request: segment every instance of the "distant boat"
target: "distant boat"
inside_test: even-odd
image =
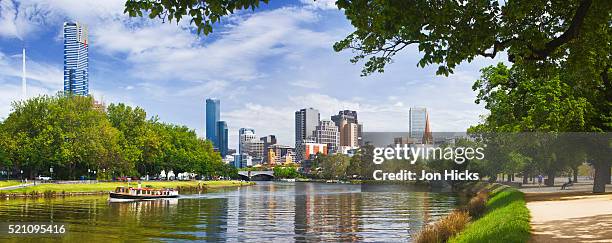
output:
[[[143,188],[121,187],[117,187],[114,192],[110,192],[110,199],[133,199],[139,200],[148,199],[171,198],[175,198],[179,197],[178,191],[171,189],[163,189]]]

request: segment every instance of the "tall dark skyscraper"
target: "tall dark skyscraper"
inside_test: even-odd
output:
[[[222,157],[226,156],[228,152],[228,129],[227,125],[225,121],[219,121],[218,120],[216,130],[217,128],[217,145],[220,153]]]
[[[217,128],[217,122],[220,121],[220,102],[218,99],[214,99],[208,98],[210,99],[206,99],[206,138],[211,141],[212,141],[216,148],[217,145],[217,131],[216,126]]]
[[[303,109],[295,112],[295,138],[296,146],[304,140],[314,140],[314,132],[319,124],[320,118],[320,114],[318,110],[311,108]]]
[[[88,33],[87,26],[74,22],[65,22],[63,26],[64,50],[64,92],[85,96],[89,94],[88,57]]]
[[[208,98],[206,101],[206,138],[211,141],[216,149],[220,152],[222,157],[226,156],[228,152],[228,129],[226,121],[220,121],[220,101],[217,99]]]

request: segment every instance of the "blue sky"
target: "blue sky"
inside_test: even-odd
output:
[[[352,52],[335,53],[331,45],[354,30],[342,13],[329,1],[281,2],[277,1],[256,11],[242,11],[223,20],[210,36],[197,36],[187,22],[164,24],[159,20],[132,18],[123,15],[123,1],[77,1],[59,0],[13,1],[0,1],[0,119],[10,113],[10,103],[21,98],[21,47],[27,47],[28,96],[55,93],[63,88],[62,72],[63,66],[61,31],[63,21],[75,20],[89,25],[90,36],[90,94],[106,103],[122,102],[130,105],[143,107],[149,116],[158,115],[162,121],[185,125],[196,130],[199,136],[204,136],[204,101],[208,96],[221,99],[221,117],[228,122],[230,133],[230,147],[235,149],[239,127],[254,127],[258,135],[276,134],[281,143],[292,145],[294,133],[294,111],[308,106],[321,110],[321,117],[327,119],[341,109],[356,109],[366,131],[408,131],[408,109],[412,106],[423,106],[428,108],[433,131],[462,131],[479,120],[486,111],[479,105],[474,104],[475,93],[470,88],[479,75],[478,69],[505,60],[503,55],[494,60],[482,58],[460,65],[452,76],[446,77],[435,75],[436,66],[420,68],[416,65],[421,55],[415,47],[405,49],[383,73],[360,78],[361,63],[354,65],[349,62]]]

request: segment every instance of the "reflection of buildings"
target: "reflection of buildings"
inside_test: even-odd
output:
[[[360,194],[356,193],[344,193],[318,194],[319,190],[315,184],[300,183],[295,185],[295,208],[294,231],[296,236],[295,240],[299,242],[310,241],[316,242],[333,240],[338,242],[343,241],[363,241],[363,238],[357,234],[362,230],[363,224],[361,216],[362,210],[362,198]]]

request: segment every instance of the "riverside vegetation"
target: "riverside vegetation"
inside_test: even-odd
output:
[[[97,183],[63,184],[49,183],[43,183],[32,186],[14,189],[10,190],[0,191],[0,198],[13,197],[46,197],[61,196],[82,195],[105,194],[119,186],[128,186],[127,182],[99,182]],[[213,189],[229,187],[236,187],[249,185],[253,185],[253,182],[235,181],[222,180],[220,181],[145,181],[140,184],[144,187],[157,188],[173,188],[183,192],[192,192],[205,191],[209,189]],[[130,186],[136,186],[137,183],[131,181]]]
[[[111,104],[107,107],[97,104],[91,96],[73,96],[60,93],[54,96],[45,95],[12,103],[12,112],[0,124],[0,170],[8,173],[7,177],[18,178],[33,178],[39,175],[50,175],[53,167],[52,179],[78,179],[84,177],[105,180],[125,176],[155,176],[163,170],[168,171],[172,170],[177,174],[183,172],[195,173],[204,178],[228,177],[237,178],[237,170],[232,166],[223,163],[220,154],[214,151],[211,142],[197,137],[195,131],[183,126],[163,123],[155,116],[148,118],[146,112],[140,107],[131,107],[124,104]]]
[[[527,242],[530,234],[529,216],[529,212],[526,206],[523,193],[513,188],[497,184],[492,184],[485,187],[476,185],[475,188],[480,188],[474,197],[470,199],[465,208],[456,210],[433,224],[425,226],[422,230],[415,235],[415,242],[420,243],[449,242]]]

